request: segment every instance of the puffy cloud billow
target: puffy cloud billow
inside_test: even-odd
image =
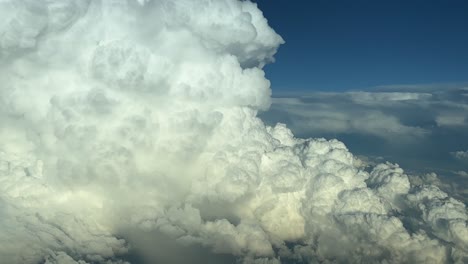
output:
[[[285,125],[266,126],[257,116],[258,111],[267,109],[270,104],[270,89],[262,68],[272,57],[283,40],[269,26],[256,4],[246,1],[222,0],[137,1],[113,0],[5,0],[0,2],[0,213],[0,263],[233,263],[352,263],[371,262],[394,263],[463,263],[468,261],[468,217],[465,205],[428,183],[413,184],[399,166],[388,163],[378,164],[369,172],[362,170],[359,161],[337,140],[295,138]]]

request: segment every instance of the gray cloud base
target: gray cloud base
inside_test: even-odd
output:
[[[299,139],[284,125],[266,126],[257,116],[257,111],[267,109],[270,104],[269,82],[264,78],[263,65],[269,62],[283,40],[270,28],[255,4],[247,1],[85,1],[49,1],[0,1],[0,16],[5,18],[0,25],[0,260],[7,263],[124,263],[184,262],[183,253],[205,263],[231,261],[234,257],[239,263],[322,262],[343,262],[423,263],[466,262],[468,255],[467,215],[465,205],[425,181],[412,185],[402,169],[391,163],[376,165],[369,173],[363,170],[360,162],[339,140]],[[416,130],[414,137],[424,134],[424,130]]]

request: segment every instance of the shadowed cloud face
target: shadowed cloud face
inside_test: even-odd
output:
[[[204,263],[311,263],[332,261],[342,263],[421,263],[466,262],[468,255],[467,215],[465,205],[442,191],[436,175],[411,178],[397,165],[384,162],[365,168],[363,160],[356,157],[338,140],[296,138],[288,127],[282,124],[266,125],[257,115],[258,111],[267,110],[271,103],[269,81],[264,78],[263,66],[270,61],[283,40],[269,26],[256,4],[246,1],[224,0],[137,1],[125,0],[39,0],[7,1],[0,2],[0,151],[0,260],[6,263],[46,264],[93,263],[185,263],[189,261]],[[408,142],[428,136],[428,128],[404,122],[377,109],[368,117],[344,128],[354,132],[365,126],[365,135],[388,142],[396,132]],[[453,124],[462,122],[442,118],[439,124]],[[388,129],[388,121],[397,128]],[[404,93],[395,98],[409,98]]]

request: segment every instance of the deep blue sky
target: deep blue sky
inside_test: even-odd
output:
[[[311,91],[316,90],[329,91],[367,88],[380,85],[468,82],[468,1],[464,0],[306,0],[299,1],[281,0],[257,0],[258,5],[273,28],[285,39],[286,43],[279,50],[274,64],[266,66],[267,78],[271,80],[273,92],[292,91]]]

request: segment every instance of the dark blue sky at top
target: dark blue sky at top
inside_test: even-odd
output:
[[[286,41],[276,56],[276,62],[265,67],[267,78],[271,80],[274,93],[286,91],[330,91],[354,89],[364,89],[382,85],[450,83],[468,82],[468,1],[464,0],[304,0],[300,1],[272,0],[257,0],[259,7],[264,13],[270,24]]]

